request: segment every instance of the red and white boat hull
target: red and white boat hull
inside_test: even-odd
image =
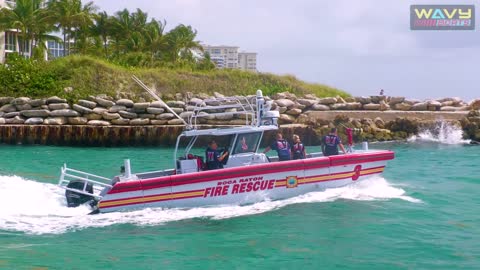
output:
[[[247,204],[269,199],[274,200],[288,198],[315,191],[344,186],[382,173],[388,160],[394,159],[394,153],[390,151],[367,151],[353,154],[295,160],[269,163],[176,175],[164,176],[155,178],[118,182],[104,195],[97,205],[100,212],[109,212],[150,207],[193,207],[210,205],[233,204]]]

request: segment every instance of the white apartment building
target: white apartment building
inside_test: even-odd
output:
[[[256,73],[257,69],[256,65],[257,61],[257,53],[249,52],[239,52],[238,55],[238,68],[244,70],[255,71]]]
[[[238,51],[239,47],[233,46],[215,46],[203,45],[204,53],[209,53],[212,61],[216,64],[217,68],[229,68],[234,69],[238,67]]]

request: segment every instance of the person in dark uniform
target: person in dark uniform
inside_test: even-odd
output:
[[[322,151],[324,156],[338,155],[339,154],[338,147],[339,145],[344,154],[346,153],[345,149],[340,139],[337,134],[337,130],[336,128],[332,128],[329,134],[323,137],[322,140]]]
[[[223,155],[218,148],[218,147],[217,143],[213,140],[212,140],[206,150],[206,166],[207,170],[210,170],[223,168],[223,164],[222,162],[228,155],[228,151],[224,151]]]
[[[281,133],[277,133],[276,138],[276,139],[271,145],[266,147],[263,153],[265,154],[266,153],[271,150],[276,150],[278,154],[279,160],[280,161],[290,160],[291,158],[291,148],[289,143],[284,139],[283,140],[283,136]]]
[[[298,135],[293,135],[292,155],[292,159],[305,159],[306,157],[306,153],[305,148]]]

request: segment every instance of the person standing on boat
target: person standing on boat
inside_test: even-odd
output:
[[[284,139],[283,140],[283,136],[281,133],[277,133],[276,138],[276,140],[269,146],[267,146],[263,152],[264,154],[271,150],[276,150],[278,154],[279,160],[280,161],[290,160],[291,158],[291,148],[289,143]]]
[[[342,143],[340,138],[338,137],[336,128],[332,128],[329,134],[323,137],[322,140],[322,151],[324,156],[338,155],[339,154],[338,147],[339,145],[344,154],[346,154],[346,151]]]
[[[293,137],[293,143],[294,143],[292,147],[292,159],[305,159],[306,155],[306,153],[305,148],[298,135],[294,134]]]
[[[212,140],[206,150],[206,162],[207,170],[210,170],[223,168],[223,164],[222,162],[228,155],[228,151],[224,151],[222,155],[221,151],[218,148],[218,147],[217,143],[213,140]]]

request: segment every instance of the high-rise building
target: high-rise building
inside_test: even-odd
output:
[[[257,53],[249,52],[239,52],[238,55],[238,68],[243,70],[256,71],[257,71],[256,63],[257,59]]]
[[[217,68],[229,68],[233,69],[238,67],[238,51],[239,47],[233,46],[215,46],[203,45],[204,53],[209,53],[212,61],[216,64]]]
[[[235,46],[217,46],[203,45],[204,53],[209,53],[211,59],[215,64],[217,68],[241,69],[244,70],[257,71],[256,65],[257,61],[257,53],[249,52],[239,52],[239,47]]]

